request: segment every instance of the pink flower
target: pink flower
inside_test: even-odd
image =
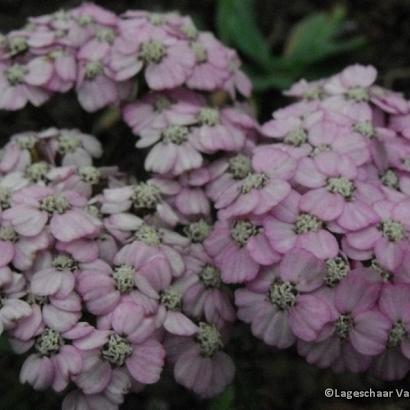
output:
[[[86,237],[90,237],[98,235],[101,223],[83,210],[87,200],[71,190],[61,193],[47,187],[33,186],[21,190],[17,193],[13,195],[13,206],[3,213],[4,220],[9,222],[13,228],[19,235],[32,237],[40,234],[43,230],[49,221],[50,226],[50,230],[54,237],[60,241],[67,242]]]
[[[229,49],[226,51],[230,58],[229,64],[230,76],[225,83],[223,88],[228,92],[231,98],[235,99],[238,91],[242,96],[249,98],[252,92],[252,84],[250,80],[246,74],[240,69],[241,63],[236,51],[231,49]]]
[[[185,291],[183,297],[183,308],[190,316],[199,320],[203,318],[209,323],[216,324],[218,328],[222,328],[225,322],[233,322],[236,316],[232,304],[232,295],[229,289],[222,282],[221,275],[219,269],[214,266],[212,260],[207,254],[203,248],[190,248],[185,258],[187,275],[193,275],[196,279]]]
[[[115,374],[113,370],[120,368],[126,370],[133,379],[143,384],[152,384],[158,382],[164,363],[165,351],[160,343],[151,336],[151,330],[140,326],[144,319],[143,309],[131,303],[122,303],[113,311],[112,330],[94,330],[81,339],[75,341],[74,345],[81,350],[84,363],[82,372],[73,379],[85,394],[96,394],[105,390]]]
[[[188,87],[195,89],[211,91],[221,87],[230,75],[228,55],[224,46],[210,33],[200,33],[191,44],[191,48],[195,56],[196,62],[193,68],[192,72],[187,81]]]
[[[221,350],[224,346],[224,343],[221,334],[216,326],[201,322],[199,326],[198,334],[194,338],[184,337],[169,337],[166,343],[167,351],[173,356],[172,360],[174,364],[174,376],[177,382],[203,397],[210,397],[220,394],[233,380],[235,371],[235,367],[233,361],[226,353]]]
[[[49,247],[51,243],[51,238],[49,234],[44,231],[33,237],[25,237],[18,234],[9,223],[3,222],[5,223],[0,222],[0,266],[5,266],[10,263],[19,270],[26,270],[31,267],[38,252],[43,250]]]
[[[54,92],[58,92],[62,93],[67,92],[74,87],[77,76],[77,61],[73,52],[67,48],[55,47],[45,56],[53,63],[53,71],[46,86],[47,90]]]
[[[357,170],[353,163],[348,157],[329,152],[325,152],[320,154],[313,159],[307,158],[302,159],[299,165],[295,178],[297,182],[306,187],[314,188],[302,195],[300,202],[300,209],[304,212],[311,214],[323,221],[335,221],[343,228],[349,230],[356,230],[364,228],[375,222],[377,217],[370,205],[366,203],[365,198],[360,192],[367,187],[362,183],[356,182]]]
[[[88,331],[87,324],[84,330],[85,323],[78,323],[70,329],[64,332],[60,332],[52,328],[44,328],[42,332],[34,339],[30,343],[27,348],[33,347],[33,352],[25,361],[22,367],[20,375],[20,382],[31,384],[35,390],[44,390],[51,386],[57,392],[63,391],[67,386],[73,376],[79,374],[82,369],[83,361],[79,350],[72,344],[76,339],[83,336],[84,331]]]
[[[218,151],[238,152],[244,147],[247,134],[257,128],[255,120],[247,113],[239,109],[229,108],[224,108],[220,109],[206,106],[204,107],[198,107],[194,113],[194,119],[197,125],[193,130],[193,135],[192,140],[196,148],[204,153],[212,154]]]
[[[302,248],[312,253],[319,258],[326,259],[335,257],[338,253],[339,246],[334,236],[324,228],[324,222],[315,216],[301,210],[301,196],[296,191],[292,191],[285,200],[284,200],[271,212],[272,216],[267,216],[264,220],[264,224],[265,234],[274,250],[283,254],[289,251],[294,247]]]
[[[346,235],[346,241],[351,247],[360,251],[373,251],[379,261],[388,269],[393,270],[400,265],[404,257],[405,252],[408,246],[409,224],[409,204],[407,199],[396,204],[388,201],[380,201],[375,203],[373,208],[378,216],[378,221],[369,226],[356,232],[351,232]]]
[[[162,193],[167,194],[162,190],[163,186],[156,184],[154,180],[149,180],[146,182],[140,182],[132,186],[127,186],[109,189],[105,189],[103,193],[103,203],[101,211],[107,214],[116,214],[133,209],[137,215],[143,216],[147,214],[157,218],[168,225],[173,226],[177,224],[179,218],[175,212],[162,198]]]
[[[150,128],[140,131],[140,138],[136,144],[137,148],[145,148],[155,144],[147,156],[144,164],[146,170],[164,174],[180,175],[184,172],[199,168],[203,164],[203,159],[201,154],[193,143],[192,139],[192,130],[188,127],[192,123],[192,119],[188,117],[175,123],[168,120],[165,124],[159,119],[151,124]]]
[[[276,150],[273,146],[262,150],[256,150],[252,158],[252,170],[238,185],[234,184],[220,196],[214,206],[219,210],[218,216],[222,219],[249,214],[256,215],[266,214],[287,197],[291,190],[290,185],[285,181],[291,178],[296,168],[296,163],[291,156],[280,150]]]
[[[17,110],[22,108],[29,102],[36,106],[43,104],[49,97],[49,94],[44,87],[51,77],[53,68],[52,64],[45,58],[37,57],[26,64],[14,63],[10,65],[6,65],[2,64],[0,68],[0,88],[1,92],[0,103],[0,109]]]
[[[166,178],[154,178],[155,182],[158,186],[160,183],[164,190],[166,189],[169,194],[166,201],[184,217],[196,217],[201,216],[205,217],[210,215],[211,209],[211,204],[204,190],[204,185],[209,181],[210,177],[208,170],[205,168],[199,168],[199,169],[184,173],[177,180]]]
[[[328,288],[318,291],[317,295],[327,302],[331,314],[330,319],[318,335],[315,341],[311,342],[298,341],[298,351],[310,364],[314,364],[319,367],[330,367],[334,370],[339,372],[347,370],[354,372],[365,371],[369,366],[373,357],[384,351],[388,336],[389,326],[384,315],[378,311],[375,305],[380,294],[380,284],[368,281],[353,272],[333,290]]]
[[[146,269],[143,265],[136,267],[128,265],[120,265],[112,268],[107,264],[102,262],[97,266],[82,270],[78,276],[77,283],[77,289],[86,304],[88,310],[95,315],[105,315],[113,311],[119,303],[124,300],[129,300],[144,308],[147,314],[154,313],[157,309],[157,301],[159,297],[158,293],[153,289],[149,282],[140,271]]]
[[[410,356],[410,342],[409,338],[410,324],[410,307],[408,299],[408,293],[410,289],[409,285],[394,285],[386,284],[382,289],[379,301],[379,309],[385,316],[385,321],[390,328],[386,345],[386,349],[381,356],[376,357],[371,368],[371,372],[379,378],[386,380],[395,380],[402,379],[410,369],[410,364],[408,360]],[[375,335],[376,338],[382,336],[382,341],[385,341],[384,334]]]
[[[46,146],[44,150],[46,154],[48,161],[53,162],[60,158],[62,166],[74,166],[79,167],[92,166],[93,160],[101,157],[103,153],[101,143],[94,136],[87,134],[75,129],[62,129],[50,128],[40,133],[38,136]]]
[[[13,272],[7,267],[2,267],[0,270],[0,291],[1,295],[0,302],[0,334],[5,330],[9,330],[16,326],[20,320],[31,315],[31,308],[26,302],[20,299],[25,295],[25,285],[26,283],[23,275]]]
[[[101,59],[79,60],[79,73],[77,79],[76,90],[78,99],[81,105],[86,111],[93,112],[98,110],[108,105],[118,103],[121,99],[126,98],[130,91],[130,84],[125,82],[117,82],[112,79],[107,65],[108,63],[107,58]]]
[[[37,150],[37,146],[39,139],[36,133],[31,131],[27,132],[19,133],[12,136],[4,148],[4,152],[0,157],[0,171],[2,172],[9,173],[13,171],[24,171],[26,167],[32,164],[32,156]],[[11,175],[6,175],[5,178],[12,178]],[[13,173],[14,179],[18,174]],[[22,175],[20,173],[20,179],[22,179]]]
[[[312,341],[316,340],[325,323],[330,319],[329,307],[318,297],[310,293],[320,287],[324,279],[325,264],[309,252],[295,248],[286,254],[278,266],[267,268],[256,278],[247,284],[247,288],[237,290],[235,294],[235,302],[238,307],[238,318],[252,325],[252,331],[254,335],[262,339],[266,343],[281,348],[289,347],[294,343],[297,337],[306,341]]]
[[[131,31],[127,33],[128,38],[122,36],[114,43],[111,64],[111,69],[115,72],[114,76],[117,81],[128,80],[145,68],[144,77],[150,89],[157,90],[171,89],[183,85],[192,71],[195,61],[194,53],[189,47],[187,43],[165,35],[160,31],[147,28],[142,30],[137,26],[137,35]]]
[[[161,92],[150,92],[146,94],[139,100],[125,106],[123,110],[123,119],[132,130],[135,135],[139,135],[142,130],[150,128],[157,121],[161,120],[165,121],[171,113],[183,115],[191,114],[192,110],[192,106],[201,105],[205,103],[201,95],[184,88],[178,88]]]
[[[33,294],[46,297],[49,296],[54,296],[60,299],[62,299],[69,295],[74,289],[76,279],[74,273],[78,268],[77,262],[72,258],[63,254],[59,254],[52,259],[51,266],[46,266],[39,270],[36,270],[31,278],[30,289]]]
[[[79,320],[81,316],[81,300],[79,296],[76,292],[72,292],[61,298],[54,296],[43,296],[28,292],[25,299],[31,307],[31,314],[21,320],[15,328],[11,331],[10,335],[13,342],[13,346],[20,350],[27,347],[31,339],[41,333],[45,327],[49,327],[60,332],[64,332],[73,327]]]
[[[340,73],[330,78],[324,85],[324,90],[331,95],[342,96],[345,98],[354,102],[367,102],[369,99],[369,88],[375,81],[377,76],[377,72],[375,68],[371,66],[363,66],[356,64],[346,68]]]
[[[260,270],[261,266],[268,266],[280,260],[280,255],[275,251],[271,247],[262,226],[262,221],[254,219],[234,219],[231,221],[225,220],[216,222],[212,231],[204,242],[204,246],[207,252],[214,260],[215,265],[220,269],[222,280],[226,283],[242,283],[254,279]]]
[[[185,269],[185,265],[180,250],[190,242],[187,239],[175,233],[154,227],[143,223],[135,232],[133,240],[129,243],[120,249],[114,260],[115,265],[131,265],[138,269],[144,264],[144,268],[139,272],[144,275],[154,289],[158,291],[164,289],[169,286],[173,277],[178,277],[182,275]],[[128,218],[123,219],[124,223]]]
[[[239,190],[241,182],[252,172],[252,164],[250,156],[243,153],[239,153],[230,157],[225,156],[211,163],[207,168],[209,172],[211,180],[206,187],[206,193],[212,201],[217,202],[219,198],[223,196],[228,191],[232,191],[234,186]]]

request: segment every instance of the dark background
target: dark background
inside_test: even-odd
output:
[[[230,44],[239,48],[247,70],[257,87],[252,100],[260,121],[268,119],[272,110],[286,103],[286,99],[281,96],[281,90],[301,76],[313,79],[336,72],[348,64],[355,62],[375,65],[379,71],[379,83],[410,95],[410,0],[348,0],[344,1],[296,0],[103,0],[96,3],[120,13],[131,8],[161,11],[179,10],[183,14],[190,14],[202,29],[212,30]],[[345,401],[324,399],[323,389],[327,387],[351,389],[410,387],[409,379],[399,383],[385,384],[364,375],[338,375],[308,366],[293,350],[278,352],[254,340],[245,326],[240,326],[235,332],[230,348],[237,365],[237,375],[234,385],[220,397],[211,401],[201,401],[182,388],[176,386],[166,371],[162,382],[138,395],[130,395],[121,409],[162,410],[277,410],[297,409],[328,410],[351,410],[358,409],[391,410],[410,409],[410,400],[359,400]],[[119,120],[118,111],[111,109],[90,115],[81,110],[73,95],[56,96],[42,108],[29,107],[17,113],[0,112],[0,141],[2,146],[9,136],[18,131],[56,126],[61,127],[77,127],[100,136],[106,147],[105,163],[121,162],[121,168],[140,173],[141,162],[133,149],[133,139],[124,125]],[[52,393],[37,393],[18,383],[18,374],[22,359],[11,353],[4,339],[0,339],[0,410],[58,410],[62,399]],[[0,29],[3,33],[23,25],[27,17],[52,12],[62,8],[68,8],[81,4],[76,0],[0,0]],[[249,43],[252,49],[267,51],[268,57],[263,61],[243,46]],[[331,39],[325,37],[329,26],[334,32]],[[222,10],[222,3],[233,6],[228,12]],[[244,3],[252,12],[243,13]]]

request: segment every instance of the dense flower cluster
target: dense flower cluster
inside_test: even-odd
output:
[[[240,63],[236,53],[222,45],[211,33],[198,31],[190,18],[181,16],[175,13],[159,14],[137,11],[128,11],[119,17],[113,13],[91,3],[87,3],[77,8],[43,16],[30,18],[25,27],[0,37],[0,109],[18,110],[29,102],[36,106],[43,104],[53,93],[62,93],[74,89],[83,108],[88,111],[95,111],[108,105],[115,104],[134,96],[137,89],[165,90],[184,85],[191,89],[205,91],[225,90],[234,97],[237,92],[249,97],[251,86],[249,80],[239,69]]]
[[[247,97],[251,90],[235,52],[222,46],[210,33],[199,32],[187,16],[130,11],[119,17],[91,3],[77,8],[31,19],[23,29],[11,32],[0,40],[0,109],[18,110],[28,102],[39,106],[53,94],[75,89],[81,105],[89,112],[117,103],[144,156],[148,178],[140,179],[121,173],[116,166],[96,167],[103,148],[96,138],[77,130],[51,129],[14,135],[0,152],[0,333],[6,334],[15,353],[27,355],[19,379],[39,390],[51,389],[66,393],[62,410],[117,410],[128,392],[138,392],[146,385],[157,383],[166,364],[171,366],[176,381],[204,398],[220,394],[234,378],[234,363],[225,350],[235,319],[250,324],[252,333],[268,345],[283,349],[294,345],[309,363],[339,371],[368,372],[388,380],[401,379],[410,369],[410,104],[401,95],[375,85],[376,69],[355,64],[330,78],[314,82],[299,81],[287,93],[298,101],[273,113],[273,119],[260,127],[247,104],[239,101],[238,94]],[[213,98],[218,90],[225,98]]]
[[[273,113],[273,118],[261,127],[264,140],[249,153],[247,171],[235,179],[226,170],[223,175],[226,185],[217,195],[215,206],[218,210],[218,220],[205,243],[205,248],[214,259],[225,282],[241,284],[234,294],[238,318],[251,325],[252,333],[269,345],[284,348],[296,344],[298,351],[309,363],[336,371],[368,372],[382,379],[393,380],[403,378],[410,369],[410,306],[408,301],[410,277],[410,247],[409,146],[410,104],[399,94],[374,85],[376,74],[374,67],[354,65],[327,79],[309,83],[303,80],[292,86],[287,93],[298,101]]]

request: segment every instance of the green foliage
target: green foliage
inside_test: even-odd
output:
[[[340,38],[346,26],[346,12],[343,6],[337,6],[330,13],[319,12],[306,17],[293,27],[286,42],[282,55],[274,55],[268,42],[258,27],[254,11],[254,0],[218,0],[216,22],[218,33],[222,40],[239,50],[247,58],[248,63],[245,67],[253,82],[256,90],[263,91],[273,88],[283,89],[307,73],[314,72],[313,67],[332,57],[336,57],[344,53],[350,52],[364,45],[364,38],[358,36],[345,39]]]
[[[227,388],[226,388],[224,392],[212,400],[209,406],[209,410],[233,410],[234,408],[234,403],[235,395],[234,388],[232,385]]]

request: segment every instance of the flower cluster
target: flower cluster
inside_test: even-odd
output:
[[[69,390],[63,409],[74,409],[92,402],[106,403],[107,408],[117,408],[126,393],[139,390],[159,380],[166,354],[174,367],[176,380],[204,397],[220,393],[233,378],[234,366],[230,357],[222,350],[227,340],[226,324],[234,322],[233,294],[222,282],[219,271],[199,243],[211,229],[205,220],[192,223],[186,220],[180,235],[170,228],[182,223],[182,215],[171,206],[169,186],[154,178],[136,182],[122,174],[116,167],[95,167],[92,161],[103,153],[97,138],[74,130],[48,129],[40,132],[28,132],[12,136],[2,151],[0,185],[0,331],[6,333],[15,352],[27,355],[19,379],[39,390],[51,388],[58,392]]]
[[[53,93],[62,93],[74,89],[83,108],[88,111],[95,111],[105,106],[118,103],[135,95],[136,89],[166,90],[184,85],[191,89],[205,91],[225,90],[234,97],[237,92],[249,97],[251,87],[248,78],[239,70],[240,62],[235,52],[225,47],[210,32],[200,32],[190,18],[181,16],[175,13],[159,14],[136,11],[129,11],[120,16],[91,3],[86,3],[77,8],[38,17],[32,17],[22,29],[15,30],[0,38],[0,109],[18,110],[29,102],[36,106],[43,104]]]
[[[393,380],[404,378],[410,368],[410,306],[408,301],[410,277],[410,246],[409,148],[410,104],[399,94],[374,85],[377,70],[370,66],[354,65],[327,79],[309,83],[303,80],[292,86],[287,93],[298,101],[273,113],[273,118],[260,128],[264,139],[254,148],[232,159],[222,160],[217,179],[209,184],[206,190],[218,211],[218,221],[205,242],[205,248],[213,258],[225,283],[242,284],[235,294],[238,318],[251,325],[252,333],[269,345],[284,348],[296,344],[298,351],[309,363],[337,371],[368,372],[382,379]]]
[[[91,3],[77,8],[31,19],[23,29],[10,32],[0,40],[0,109],[18,110],[28,102],[39,106],[53,94],[75,90],[82,107],[90,112],[117,103],[144,157],[145,178],[127,175],[114,166],[95,166],[103,152],[99,140],[78,130],[52,128],[13,135],[0,152],[0,333],[6,334],[15,353],[27,355],[19,379],[37,389],[64,392],[63,410],[118,409],[126,395],[158,382],[165,364],[169,365],[177,382],[205,399],[219,394],[234,380],[235,366],[225,350],[236,318],[250,325],[252,333],[268,345],[283,349],[294,345],[309,363],[339,371],[364,372],[389,380],[402,379],[410,369],[410,104],[400,94],[375,86],[376,70],[369,66],[354,65],[329,78],[314,82],[300,81],[286,93],[298,101],[273,113],[273,118],[261,127],[247,104],[239,101],[238,93],[249,97],[250,87],[235,52],[221,45],[210,33],[199,32],[189,18],[177,15],[129,11],[119,17]]]

